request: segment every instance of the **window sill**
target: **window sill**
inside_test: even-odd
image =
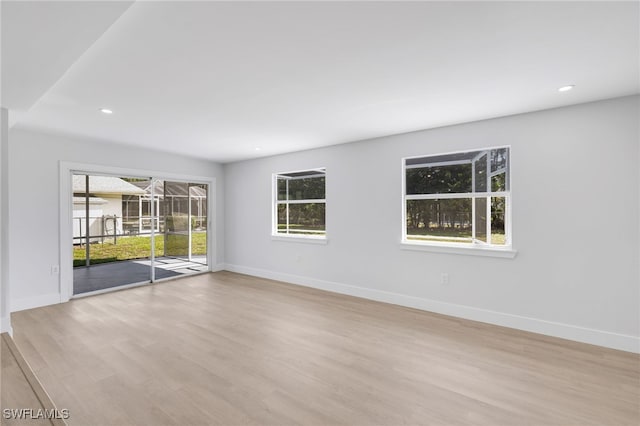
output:
[[[449,244],[445,244],[417,242],[411,242],[405,241],[401,243],[401,249],[406,250],[410,250],[432,252],[446,254],[454,254],[478,256],[505,258],[514,259],[518,251],[509,248],[486,247],[472,246],[456,246]]]
[[[271,235],[272,241],[279,241],[299,243],[318,244],[326,244],[329,242],[325,236],[320,237],[316,236],[289,235]]]

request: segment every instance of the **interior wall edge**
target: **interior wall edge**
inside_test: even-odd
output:
[[[13,331],[10,320],[10,316],[8,313],[7,315],[0,317],[0,333],[7,333],[12,336],[13,336]]]
[[[0,107],[0,332],[7,332],[11,333],[10,302],[10,291],[9,270],[10,266],[9,235],[10,231],[9,212],[9,172],[8,168],[9,164],[9,135],[8,126],[9,112],[7,108]]]
[[[443,302],[431,299],[422,298],[396,293],[372,289],[344,283],[334,282],[274,271],[240,265],[226,264],[225,270],[257,277],[264,278],[317,289],[421,310],[525,331],[634,353],[640,353],[640,337],[593,329],[528,317],[474,307]]]
[[[211,272],[218,272],[226,270],[226,265],[222,263],[217,263],[219,264],[212,265],[210,273]]]

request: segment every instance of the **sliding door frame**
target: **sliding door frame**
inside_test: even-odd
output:
[[[60,265],[59,286],[61,303],[69,301],[73,296],[73,256],[71,248],[73,244],[73,205],[72,174],[101,175],[106,176],[151,178],[151,183],[155,180],[168,180],[189,183],[208,184],[207,211],[207,271],[212,271],[216,255],[216,241],[218,237],[216,223],[216,181],[216,177],[186,175],[150,170],[134,169],[84,163],[60,161],[59,174],[59,241]],[[155,282],[155,274],[153,266],[150,274],[151,282]],[[150,250],[153,258],[155,250]],[[127,286],[114,288],[119,289]],[[154,236],[152,236],[152,245]]]

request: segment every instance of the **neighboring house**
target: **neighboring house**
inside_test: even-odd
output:
[[[118,177],[102,176],[90,176],[89,183],[89,216],[90,236],[95,236],[123,234],[123,196],[144,196],[144,190]],[[74,244],[81,244],[81,237],[86,235],[86,175],[73,175],[73,228]],[[101,238],[92,238],[91,241],[99,241]]]

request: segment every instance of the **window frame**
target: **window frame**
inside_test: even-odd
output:
[[[401,159],[402,205],[401,203],[402,214],[401,247],[406,249],[438,252],[501,257],[514,257],[516,252],[513,248],[512,221],[512,214],[511,149],[511,145],[503,145],[480,148],[406,157]],[[425,240],[410,239],[407,230],[407,202],[411,200],[442,200],[445,199],[471,199],[471,221],[472,233],[470,242],[460,242]],[[471,164],[471,192],[422,194],[407,194],[407,169],[454,165]],[[504,221],[505,239],[505,244],[491,244],[491,198],[503,197],[505,205]],[[486,224],[486,241],[479,241],[476,237],[476,199],[487,199]],[[439,156],[476,153],[470,160],[456,160],[435,162],[431,163],[427,162],[406,165],[408,160],[423,159]],[[476,162],[486,154],[486,187],[484,192],[474,192],[476,188]],[[508,153],[505,166],[491,172],[491,151],[506,148]],[[501,191],[492,191],[492,177],[505,173],[505,189]]]
[[[272,225],[271,236],[273,240],[290,241],[299,241],[317,243],[326,243],[327,239],[326,218],[326,167],[316,167],[306,169],[291,171],[272,173]],[[289,211],[288,206],[292,204],[324,204],[325,210],[325,228],[323,233],[313,234],[303,234],[289,233],[288,214]],[[309,172],[318,172],[318,177],[323,176],[325,179],[324,183],[325,197],[321,199],[313,199],[289,200],[288,182],[293,179],[302,179],[314,177],[314,175],[295,177],[285,176],[289,174],[306,173]],[[281,204],[287,206],[287,233],[278,232],[278,208]],[[278,200],[278,179],[281,177],[286,177],[287,186],[286,195],[287,199],[283,200]]]

